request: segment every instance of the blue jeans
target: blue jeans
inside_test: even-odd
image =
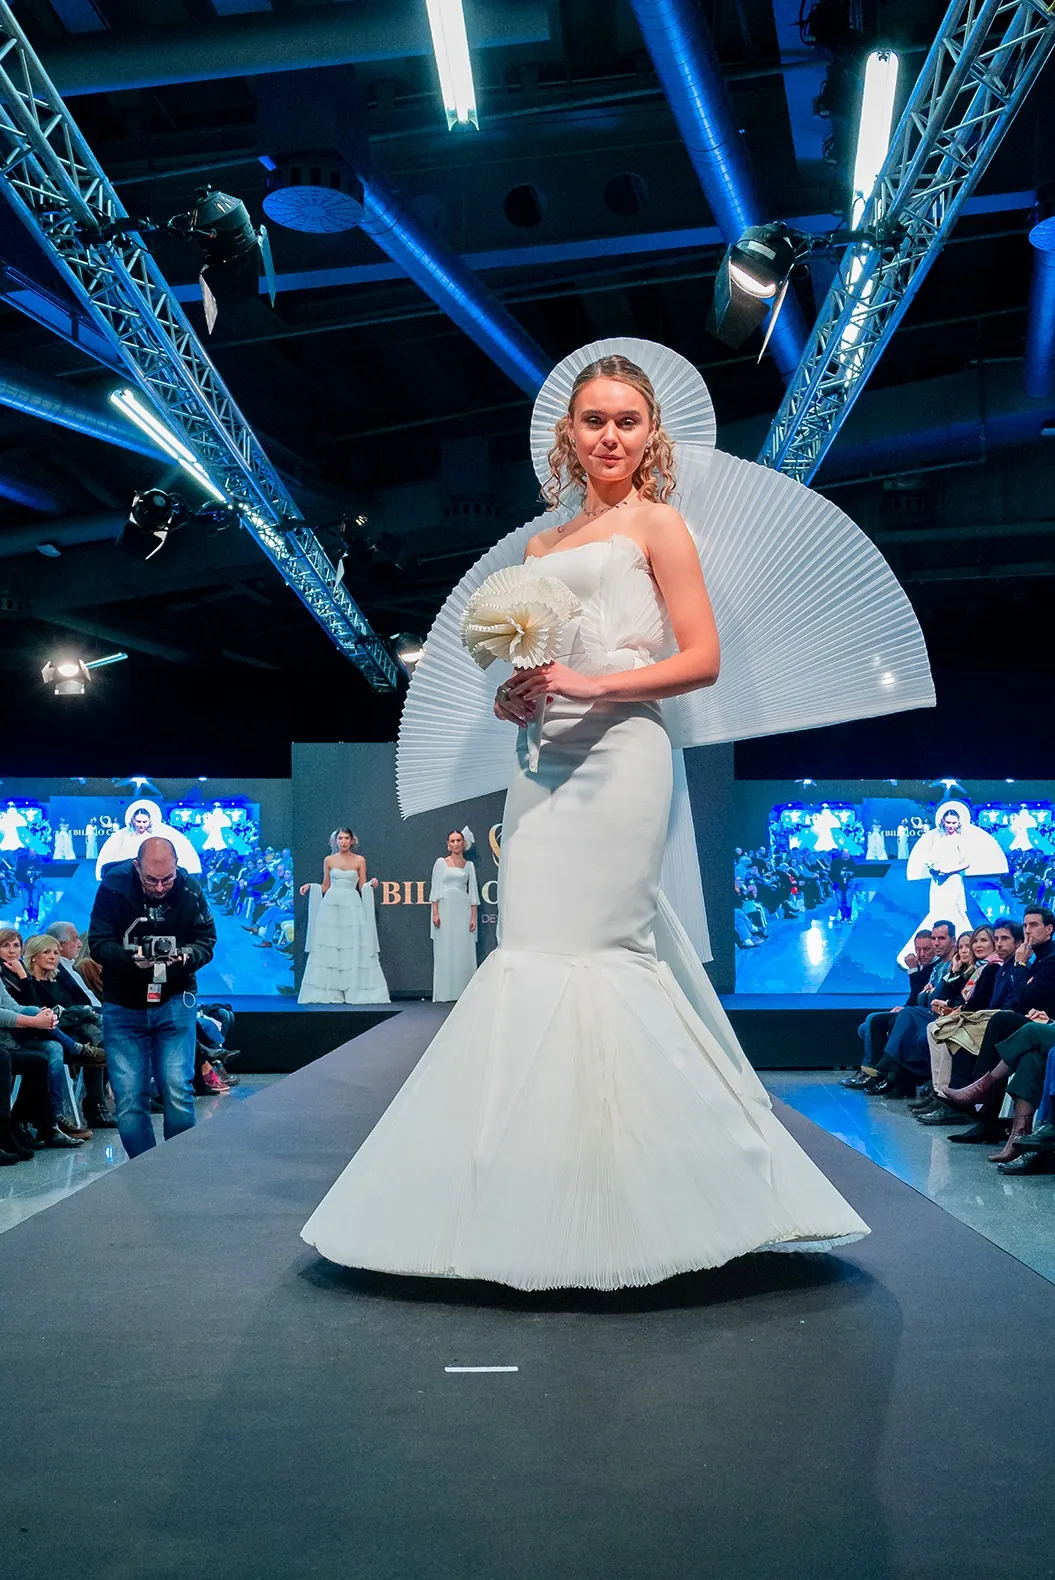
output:
[[[886,1043],[896,1018],[896,1012],[883,1011],[869,1014],[857,1031],[864,1043],[864,1057],[861,1064],[868,1069],[877,1070],[886,1049]]]
[[[195,1122],[193,1091],[196,1003],[186,1004],[180,995],[162,1004],[136,1010],[105,1003],[103,1007],[103,1033],[120,1137],[130,1159],[156,1145],[150,1114],[150,1080],[155,1080],[163,1103],[163,1132],[166,1140],[192,1127]]]

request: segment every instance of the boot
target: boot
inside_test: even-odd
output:
[[[8,1120],[2,1120],[0,1124],[0,1149],[13,1155],[17,1161],[27,1161],[33,1157],[34,1153],[31,1148],[23,1144],[16,1132],[16,1126]]]
[[[1027,1135],[1031,1127],[1032,1116],[1034,1111],[1033,1106],[1027,1100],[1015,1098],[1011,1132],[1004,1147],[996,1153],[989,1156],[989,1161],[1001,1163],[1010,1161],[1019,1155],[1020,1149],[1018,1144],[1021,1138]]]
[[[962,1108],[971,1108],[986,1101],[990,1096],[1000,1079],[1007,1076],[1009,1072],[1007,1066],[1001,1061],[994,1069],[985,1073],[967,1087],[948,1090],[945,1096],[949,1103]]]

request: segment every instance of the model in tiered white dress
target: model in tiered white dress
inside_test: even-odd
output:
[[[867,1226],[782,1127],[739,1045],[687,934],[658,887],[670,830],[685,828],[684,806],[672,815],[674,771],[666,707],[651,699],[577,701],[583,676],[608,676],[614,692],[634,689],[615,677],[659,663],[672,650],[665,607],[628,516],[610,518],[611,533],[545,553],[543,574],[559,578],[582,612],[566,623],[540,727],[519,732],[511,764],[501,756],[501,736],[476,700],[485,695],[449,633],[488,572],[521,559],[540,522],[514,533],[464,579],[433,628],[403,716],[401,788],[405,813],[508,782],[499,867],[501,945],[484,961],[398,1095],[303,1229],[304,1238],[335,1263],[399,1273],[492,1280],[524,1289],[640,1286],[762,1249],[822,1249],[866,1235]],[[756,686],[759,701],[743,710],[750,726],[783,703]],[[835,608],[861,580],[852,571],[830,579]],[[515,680],[498,691],[503,719],[525,695]],[[752,575],[759,592],[769,558],[760,543]],[[680,713],[684,745],[707,732]],[[805,677],[804,688],[815,710],[831,707]],[[925,702],[926,685],[898,676]],[[788,564],[797,561],[783,527]],[[673,355],[643,343],[644,354]],[[890,576],[868,560],[873,577]]]
[[[479,891],[474,863],[464,860],[465,836],[459,831],[452,831],[448,838],[448,857],[437,858],[433,868],[429,899],[431,904],[431,933],[434,959],[433,1002],[451,1002],[459,999],[477,969]]]
[[[337,850],[325,860],[323,885],[304,884],[300,894],[310,893],[306,965],[298,998],[300,1003],[361,1004],[389,1003],[389,993],[380,962],[374,904],[374,884],[367,880],[365,860],[351,853],[355,835],[343,829],[336,834]]]

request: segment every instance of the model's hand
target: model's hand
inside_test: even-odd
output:
[[[432,926],[437,929],[440,927],[440,918],[438,908],[433,907],[432,916]]]
[[[525,704],[514,692],[510,681],[499,688],[496,694],[493,711],[497,718],[523,727],[529,722],[534,713],[534,704]]]
[[[306,895],[309,891],[311,886],[310,884],[303,884],[299,890],[299,894],[302,896]]]
[[[375,878],[369,880],[369,886],[375,890],[378,886],[378,881],[375,876]]]
[[[518,701],[534,703],[559,696],[574,700],[595,701],[603,694],[603,683],[600,677],[585,675],[559,662],[555,662],[527,670],[516,672],[507,687],[510,696]]]
[[[475,933],[477,924],[475,917],[470,917],[469,929],[470,933]]]

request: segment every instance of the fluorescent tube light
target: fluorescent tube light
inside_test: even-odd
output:
[[[434,52],[449,130],[457,124],[479,126],[475,93],[464,16],[461,0],[425,0]]]

